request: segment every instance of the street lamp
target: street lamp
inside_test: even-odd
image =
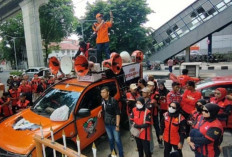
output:
[[[89,20],[79,19],[81,26],[82,34],[82,38],[84,41],[84,33],[83,26],[84,22],[96,22],[96,20]]]
[[[4,35],[10,37],[10,39],[11,37],[14,45],[14,54],[16,67],[16,70],[18,70],[17,59],[16,53],[15,40],[17,38],[25,38],[23,37],[13,37],[8,35]]]

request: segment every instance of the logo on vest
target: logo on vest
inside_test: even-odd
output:
[[[218,131],[214,131],[214,135],[218,135],[220,133]]]

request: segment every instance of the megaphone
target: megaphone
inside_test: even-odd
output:
[[[143,52],[139,50],[136,50],[132,53],[131,58],[132,56],[132,61],[137,63],[141,63],[143,60]]]
[[[49,67],[51,71],[52,74],[56,75],[60,69],[60,64],[59,60],[55,57],[54,56],[50,58],[49,61]]]
[[[131,58],[130,54],[126,51],[122,51],[120,54],[120,55],[122,59],[123,63],[130,63],[131,62]]]
[[[85,76],[89,71],[90,68],[93,67],[94,63],[90,61],[88,61],[86,57],[82,55],[80,55],[77,57],[76,58],[74,62],[74,70],[76,71],[77,75],[81,76]]]
[[[103,61],[103,67],[106,67],[112,70],[114,74],[119,74],[121,70],[122,64],[122,59],[118,53],[114,52],[112,53],[111,54],[110,59]]]

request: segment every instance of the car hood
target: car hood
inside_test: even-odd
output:
[[[41,132],[39,126],[41,123],[43,127],[43,133],[45,137],[51,136],[50,135],[50,127],[52,126],[54,132],[69,122],[54,122],[50,120],[51,119],[39,115],[33,112],[29,109],[27,109],[17,114],[12,116],[0,123],[0,148],[13,153],[18,154],[29,154],[35,146],[34,140],[33,139],[35,134],[40,135],[41,135]],[[18,124],[21,123],[21,125]]]

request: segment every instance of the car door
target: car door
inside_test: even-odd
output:
[[[107,82],[109,83],[104,83],[94,86],[90,86],[82,98],[78,107],[76,118],[76,123],[78,135],[80,139],[81,143],[81,149],[92,143],[96,139],[102,135],[105,131],[104,123],[103,121],[103,117],[99,118],[98,119],[98,114],[101,109],[102,109],[101,104],[101,97],[100,92],[102,87],[104,86],[108,86],[111,90],[111,96],[114,96],[117,92],[117,90],[115,82]],[[80,111],[80,109],[86,109],[86,108],[90,110],[90,116],[82,118],[78,116],[78,111]]]

